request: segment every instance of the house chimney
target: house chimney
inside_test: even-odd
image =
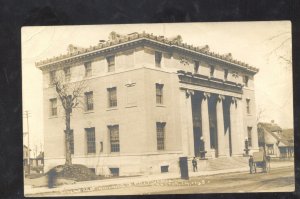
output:
[[[274,120],[271,120],[271,124],[274,125]]]

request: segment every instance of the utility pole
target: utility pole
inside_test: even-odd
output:
[[[30,174],[30,152],[29,137],[29,115],[30,115],[29,111],[25,111],[25,115],[27,122],[27,132],[23,134],[27,134],[27,155],[28,153],[27,162],[28,170],[28,174]]]

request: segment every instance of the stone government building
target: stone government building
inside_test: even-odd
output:
[[[59,164],[64,164],[65,158],[64,132],[65,126],[63,117],[64,112],[61,106],[54,87],[51,83],[58,74],[64,74],[67,85],[80,81],[87,81],[88,87],[84,93],[84,107],[74,110],[71,117],[72,138],[71,142],[72,160],[74,164],[83,164],[94,170],[98,174],[112,174],[116,175],[147,174],[163,172],[179,172],[179,157],[186,156],[190,157],[204,155],[209,159],[224,157],[243,156],[247,144],[251,153],[258,150],[258,140],[256,124],[254,77],[258,69],[233,59],[231,54],[221,55],[211,52],[208,46],[196,47],[182,42],[181,36],[171,38],[145,33],[133,33],[126,35],[122,35],[112,32],[107,41],[101,40],[98,45],[87,48],[82,48],[70,45],[67,54],[44,60],[36,63],[36,67],[42,70],[43,76],[44,131],[45,171]]]

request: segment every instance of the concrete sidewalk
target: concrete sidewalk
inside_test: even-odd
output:
[[[159,174],[146,176],[130,177],[118,178],[102,180],[86,181],[81,182],[77,182],[74,184],[70,184],[50,189],[47,187],[34,187],[27,185],[24,186],[24,190],[25,196],[34,196],[35,194],[60,193],[75,193],[88,191],[92,191],[102,189],[113,189],[125,187],[143,183],[142,184],[146,185],[150,182],[155,182],[163,180],[167,180],[176,179],[180,178],[180,173],[165,173],[163,174]],[[189,174],[190,177],[207,176],[220,174],[224,174],[242,172],[248,172],[250,167],[240,167],[242,168],[229,169],[210,171],[202,171],[194,172],[190,171]],[[294,167],[294,162],[271,162],[271,170],[274,169],[284,167]]]

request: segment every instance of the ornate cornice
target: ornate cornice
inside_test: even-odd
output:
[[[180,40],[176,39],[166,38],[163,36],[155,36],[155,35],[143,32],[144,33],[136,33],[127,35],[123,35],[118,37],[113,40],[109,40],[105,42],[102,42],[95,46],[91,46],[88,48],[79,48],[75,51],[70,51],[66,54],[53,57],[49,59],[43,60],[35,63],[36,67],[43,69],[45,67],[53,65],[60,64],[66,62],[72,62],[86,57],[93,56],[101,54],[102,55],[118,49],[122,49],[127,46],[133,46],[136,44],[148,44],[157,45],[168,50],[176,50],[180,52],[184,52],[188,54],[192,54],[195,56],[199,56],[219,62],[231,65],[248,71],[254,74],[260,71],[256,68],[251,66],[243,62],[236,60],[232,58],[231,54],[221,55],[210,51],[208,46],[201,47],[197,47],[184,43]]]
[[[224,81],[220,79],[214,78],[209,78],[208,76],[200,75],[193,75],[192,73],[183,71],[181,70],[182,71],[178,71],[178,76],[180,83],[182,83],[196,85],[211,88],[218,89],[222,89],[222,90],[236,93],[241,94],[243,93],[243,85],[228,81]]]

